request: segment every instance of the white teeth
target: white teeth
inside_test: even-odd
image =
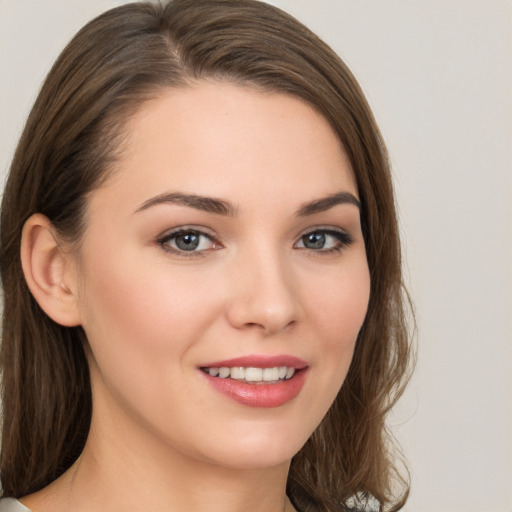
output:
[[[232,379],[241,380],[245,378],[245,368],[241,367],[232,367],[230,370],[230,376]]]
[[[262,381],[263,379],[263,369],[261,368],[256,368],[250,367],[245,369],[245,380],[249,382],[255,382]]]
[[[237,380],[244,380],[248,382],[276,382],[280,380],[287,380],[293,377],[295,373],[295,368],[291,367],[276,367],[268,368],[246,367],[219,367],[213,367],[204,369],[210,376],[222,378],[229,378]]]
[[[229,377],[230,373],[230,368],[226,367],[221,367],[219,370],[219,377],[221,378],[225,378]]]
[[[263,369],[262,374],[263,381],[275,381],[279,380],[280,376],[279,375],[279,369],[277,368],[267,368]]]

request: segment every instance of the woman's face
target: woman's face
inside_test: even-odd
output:
[[[355,341],[366,314],[370,284],[354,176],[345,153],[326,120],[300,99],[280,94],[266,94],[233,85],[206,82],[189,88],[173,89],[145,105],[128,125],[126,148],[109,180],[90,196],[80,260],[79,312],[90,344],[89,356],[95,408],[92,428],[97,436],[115,435],[168,453],[231,467],[265,467],[287,462],[302,446],[324,416],[343,383],[352,358]]]

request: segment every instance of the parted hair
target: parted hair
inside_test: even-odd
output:
[[[22,228],[27,219],[37,211],[48,217],[61,237],[80,246],[88,195],[99,187],[113,169],[122,149],[123,133],[131,117],[148,101],[169,88],[187,86],[203,79],[225,81],[260,90],[294,95],[309,103],[329,121],[350,159],[361,199],[361,218],[371,279],[371,289],[368,313],[358,337],[352,364],[343,386],[323,421],[292,461],[287,486],[288,497],[301,512],[347,510],[370,498],[379,502],[379,510],[400,510],[408,495],[407,475],[384,419],[400,395],[410,373],[409,301],[402,282],[399,232],[389,164],[385,146],[363,92],[344,62],[321,40],[295,19],[273,6],[254,0],[172,0],[132,3],[110,10],[90,22],[73,38],[52,67],[35,102],[14,155],[2,201],[0,253],[4,305],[1,354],[3,417],[0,471],[4,497],[21,497],[43,488],[69,468],[83,450],[90,424],[92,403],[88,365],[84,350],[87,340],[81,327],[64,327],[51,320],[32,297],[24,279],[19,255]]]

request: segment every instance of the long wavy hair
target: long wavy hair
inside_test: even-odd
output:
[[[275,7],[255,0],[172,0],[161,3],[144,2],[127,4],[104,13],[84,27],[65,48],[48,75],[28,119],[13,160],[2,202],[0,252],[4,305],[1,355],[3,412],[2,443],[0,466],[3,496],[21,497],[43,488],[66,471],[82,451],[90,425],[92,402],[88,366],[84,351],[87,340],[81,327],[61,327],[46,316],[32,297],[25,282],[19,256],[22,226],[30,215],[39,212],[47,216],[64,239],[78,242],[84,230],[84,215],[88,194],[100,186],[115,164],[127,122],[144,103],[169,88],[187,85],[205,79],[220,80],[268,91],[291,94],[308,102],[329,121],[350,159],[361,200],[361,217],[371,279],[369,310],[357,340],[353,361],[341,390],[323,421],[292,461],[286,492],[300,511],[338,511],[370,498],[378,501],[380,510],[399,510],[405,502],[409,488],[384,419],[401,393],[409,374],[411,356],[408,325],[409,302],[402,283],[400,243],[389,162],[383,140],[360,87],[342,60],[322,41],[298,21]]]

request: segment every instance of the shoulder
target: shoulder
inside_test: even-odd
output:
[[[31,511],[17,500],[13,498],[2,498],[0,501],[0,512],[29,512]]]

